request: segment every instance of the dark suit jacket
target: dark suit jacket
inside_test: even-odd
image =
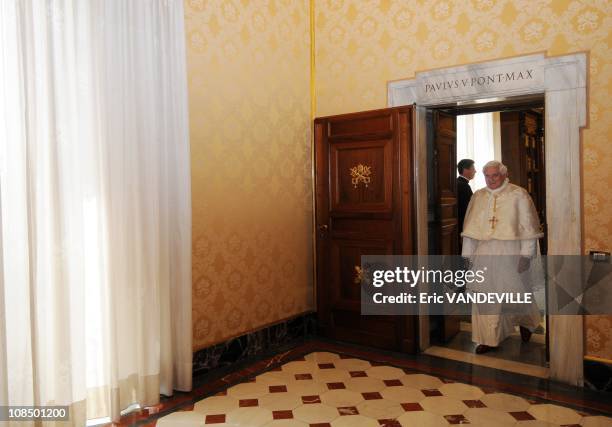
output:
[[[462,231],[466,212],[467,208],[473,193],[468,180],[462,176],[457,176],[457,195],[458,217],[458,228],[459,236]],[[461,236],[460,239],[461,242]]]

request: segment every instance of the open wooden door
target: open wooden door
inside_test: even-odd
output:
[[[430,254],[441,255],[459,255],[458,241],[459,237],[457,207],[457,185],[456,180],[457,174],[456,117],[452,115],[433,110],[434,137],[432,158],[433,170],[433,184],[430,192],[435,204],[433,215],[430,226],[436,237],[436,243],[434,247],[430,247]]]
[[[414,254],[416,246],[414,228],[413,201],[412,106],[407,106],[315,119],[315,163],[317,275],[317,307],[320,331],[324,335],[335,339],[369,345],[381,348],[412,352],[416,352],[416,316],[361,316],[359,271],[362,255],[399,254]]]
[[[457,201],[457,159],[456,116],[435,110],[432,113],[433,140],[430,153],[432,166],[429,192],[430,208],[429,222],[428,226],[430,238],[429,255],[459,255],[459,239]],[[446,343],[459,332],[461,317],[445,315],[440,317],[437,322],[440,326],[438,339]]]

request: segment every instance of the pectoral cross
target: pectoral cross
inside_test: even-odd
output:
[[[489,220],[489,221],[491,225],[491,229],[495,229],[495,226],[498,221],[498,220],[495,215],[496,213],[496,209],[497,195],[495,195],[494,198],[493,211],[493,215]]]

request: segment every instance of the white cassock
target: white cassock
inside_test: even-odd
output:
[[[494,190],[485,187],[474,193],[467,208],[462,235],[463,239],[462,256],[470,259],[474,269],[486,268],[486,289],[479,290],[488,292],[519,292],[539,286],[534,282],[543,280],[543,271],[535,266],[540,266],[538,238],[543,236],[535,207],[531,198],[525,189],[510,183],[507,178],[500,187]],[[541,322],[541,315],[535,302],[530,305],[522,305],[520,310],[509,314],[501,306],[497,310],[489,304],[485,307],[477,304],[472,304],[472,339],[475,343],[495,347],[512,333],[516,325],[525,327],[533,332]],[[531,261],[530,269],[522,274],[518,272],[518,262],[520,257],[528,257]]]

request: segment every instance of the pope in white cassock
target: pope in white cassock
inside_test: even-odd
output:
[[[490,161],[483,168],[487,186],[474,193],[467,208],[462,235],[463,239],[462,256],[470,259],[474,269],[486,268],[488,278],[484,284],[487,292],[516,292],[525,287],[525,282],[530,266],[539,256],[538,238],[543,236],[535,207],[531,198],[526,190],[508,182],[506,166],[497,161]],[[502,308],[492,310],[490,305],[484,306],[472,304],[472,340],[477,344],[476,353],[480,354],[491,350],[496,347],[513,332],[515,325],[520,326],[522,341],[528,341],[532,333],[541,322],[541,315],[535,302],[515,313],[504,313]]]

